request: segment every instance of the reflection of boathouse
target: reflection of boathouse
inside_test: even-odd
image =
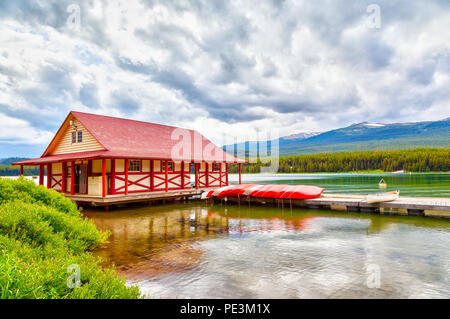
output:
[[[39,184],[43,185],[45,167],[47,172],[47,187],[64,193],[72,199],[102,205],[133,201],[141,201],[201,193],[201,188],[218,187],[228,185],[228,163],[243,163],[244,161],[228,154],[196,131],[138,121],[77,112],[70,112],[51,142],[41,157],[13,163],[20,166],[22,175],[24,165],[38,165],[40,169]],[[195,177],[191,184],[190,172],[195,173]]]

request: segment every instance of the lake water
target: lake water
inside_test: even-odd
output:
[[[450,197],[450,173],[437,173],[433,174],[427,173],[399,174],[388,173],[384,174],[363,174],[350,173],[346,174],[250,174],[242,175],[242,183],[275,184],[298,184],[319,186],[325,188],[325,193],[367,194],[369,193],[380,192],[378,184],[382,178],[387,184],[387,188],[382,191],[400,190],[400,195],[410,196],[433,197]],[[232,174],[230,177],[230,183],[236,183],[238,179],[238,175]]]
[[[184,204],[174,204],[150,207],[140,206],[114,209],[110,212],[88,209],[83,212],[101,229],[112,230],[110,241],[95,252],[105,260],[105,264],[115,264],[130,284],[137,284],[143,292],[154,298],[426,298],[450,298],[450,219],[362,214],[320,210],[286,209],[224,205],[206,206],[203,202]],[[351,193],[365,193],[379,191],[376,185],[381,175],[337,174],[278,175],[244,175],[243,182],[303,184],[312,184],[325,187],[327,192]],[[397,175],[389,174],[383,177],[391,189],[400,189],[402,194],[420,196],[449,196],[449,174],[427,174]],[[230,175],[232,183],[237,176]]]

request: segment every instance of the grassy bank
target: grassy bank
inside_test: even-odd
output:
[[[21,178],[17,180],[0,179],[0,298],[138,298],[140,293],[137,287],[126,287],[124,278],[120,278],[114,269],[99,267],[100,260],[92,255],[90,251],[106,241],[109,233],[97,230],[94,224],[83,217],[75,204],[57,192],[36,185],[32,182]],[[74,276],[68,269],[80,269],[80,288],[69,288],[68,281],[75,284]]]

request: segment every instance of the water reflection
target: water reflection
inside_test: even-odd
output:
[[[450,253],[447,248],[450,237],[450,221],[437,219],[394,216],[364,215],[325,211],[279,209],[268,207],[251,207],[223,206],[203,207],[197,204],[146,207],[118,210],[108,213],[92,210],[84,212],[99,228],[112,230],[110,242],[96,252],[109,263],[114,263],[129,282],[138,284],[142,290],[153,297],[170,298],[306,298],[401,297],[450,297]],[[376,289],[367,288],[367,268],[374,264],[379,265],[381,272],[381,287]]]

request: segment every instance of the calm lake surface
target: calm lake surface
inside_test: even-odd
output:
[[[152,298],[426,298],[450,298],[450,219],[445,219],[336,212],[326,210],[286,209],[224,205],[205,206],[204,202],[183,204],[173,204],[149,207],[143,206],[116,208],[109,212],[87,208],[84,212],[100,229],[111,230],[110,242],[95,252],[109,264],[114,264],[130,284],[137,284],[141,290]],[[326,192],[353,193],[365,193],[379,191],[376,185],[381,175],[337,174],[322,174],[303,176],[281,175],[277,174],[270,179],[265,175],[245,175],[242,182],[310,184],[326,187]],[[403,195],[418,196],[449,196],[449,174],[427,174],[397,175],[389,174],[383,177],[391,189],[400,189]],[[238,176],[231,176],[231,182]]]

